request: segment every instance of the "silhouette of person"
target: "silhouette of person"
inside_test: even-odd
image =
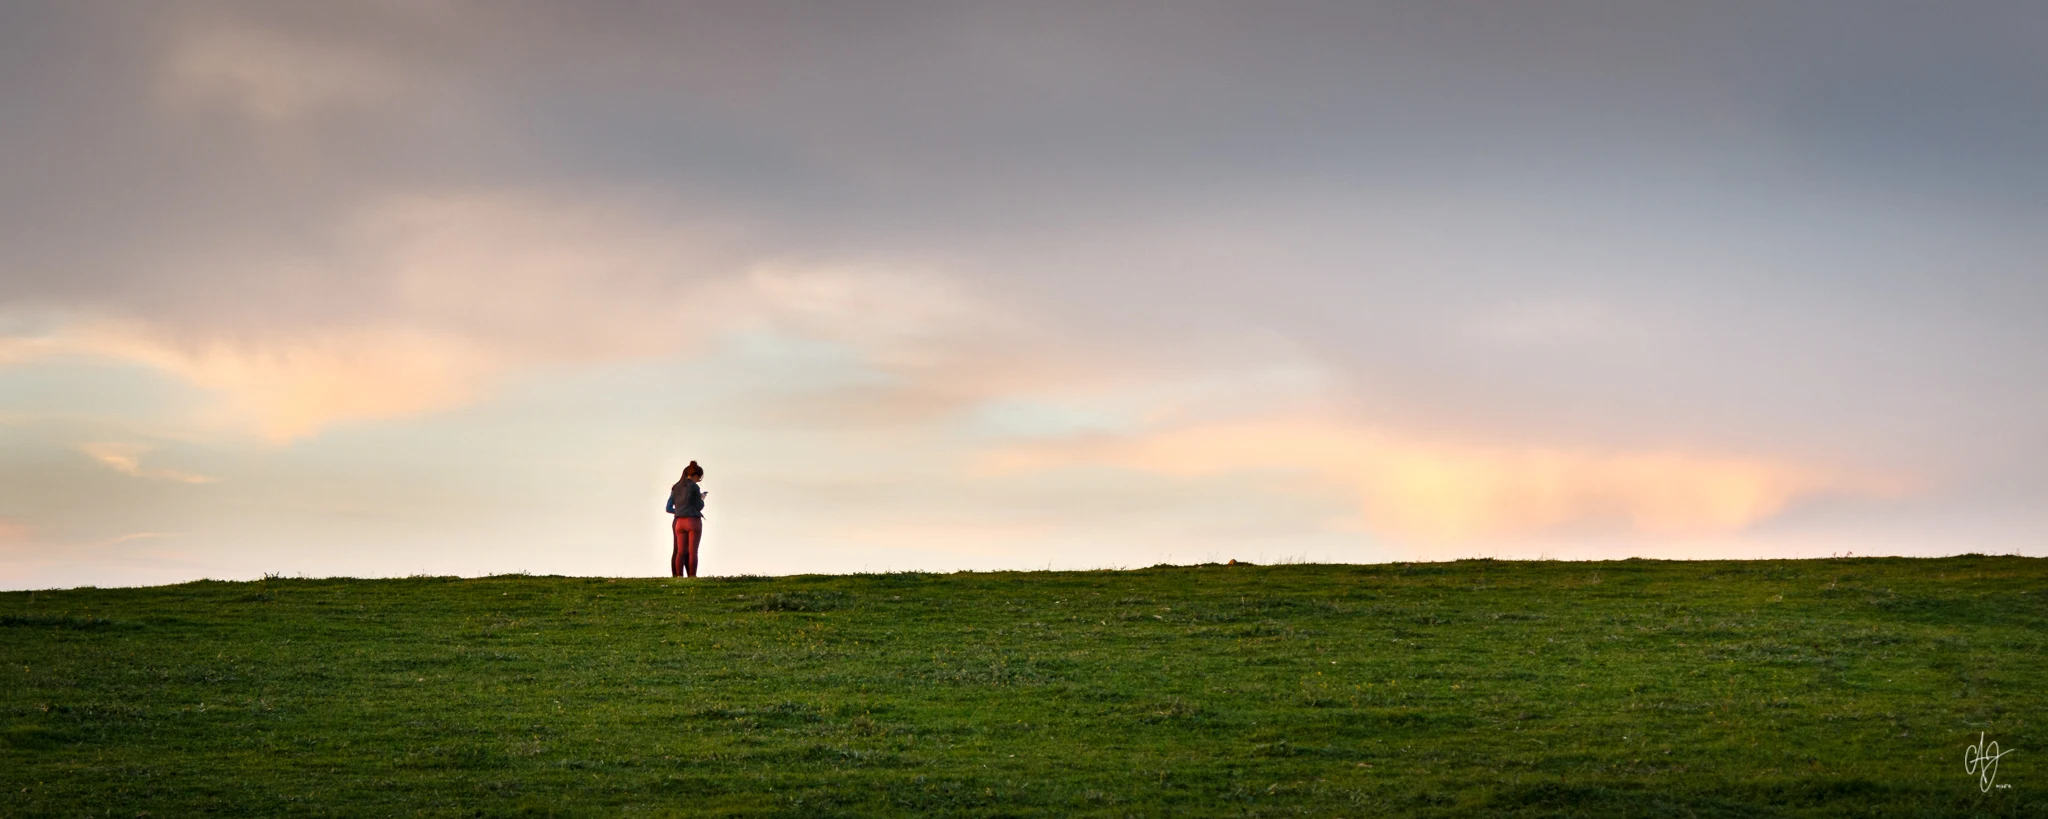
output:
[[[706,493],[698,486],[705,472],[693,459],[684,470],[679,481],[673,485],[667,502],[666,511],[673,515],[674,550],[671,561],[672,577],[697,577],[699,548],[703,534],[702,515]]]

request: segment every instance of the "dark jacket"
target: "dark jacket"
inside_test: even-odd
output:
[[[684,480],[673,486],[667,504],[666,511],[679,517],[701,518],[704,505],[703,493],[697,482]]]

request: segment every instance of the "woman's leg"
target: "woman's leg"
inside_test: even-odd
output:
[[[687,530],[686,568],[688,576],[694,579],[697,575],[699,551],[702,537],[702,518],[689,518],[690,524]]]
[[[686,544],[691,540],[685,521],[690,519],[680,517],[676,517],[673,522],[674,546],[671,563],[672,577],[684,577],[686,566],[691,565],[693,561],[688,560],[691,550],[686,548]]]

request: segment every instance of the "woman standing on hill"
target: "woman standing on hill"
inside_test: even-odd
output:
[[[671,563],[672,577],[697,577],[699,545],[702,537],[702,515],[705,493],[698,485],[705,472],[693,459],[684,470],[680,480],[672,486],[666,509],[668,513],[673,514],[674,550]]]

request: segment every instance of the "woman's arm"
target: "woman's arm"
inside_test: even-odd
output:
[[[676,514],[677,512],[673,495],[671,494],[666,503],[665,511],[670,514]]]

